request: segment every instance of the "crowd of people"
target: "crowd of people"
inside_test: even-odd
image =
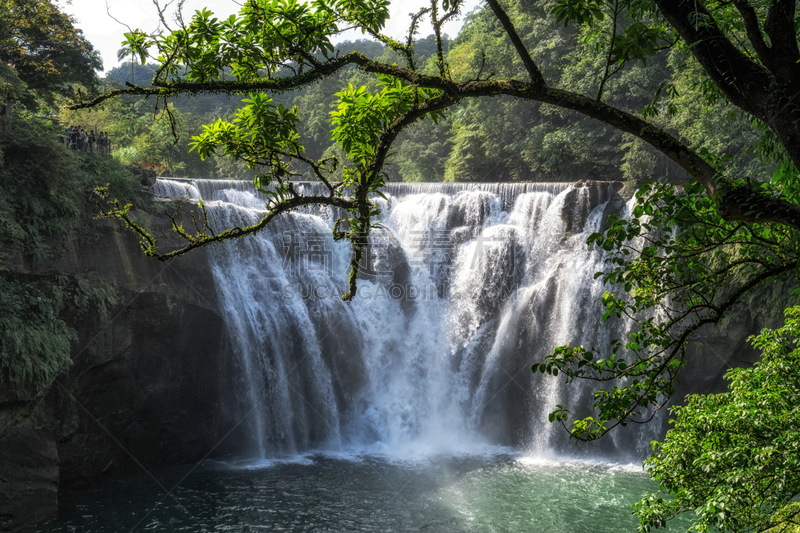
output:
[[[88,153],[96,153],[102,155],[110,154],[110,144],[107,132],[100,132],[96,135],[93,129],[88,132],[79,126],[69,126],[66,130],[65,135],[62,140],[67,148],[76,151]]]

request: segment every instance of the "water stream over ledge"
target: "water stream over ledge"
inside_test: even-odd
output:
[[[558,403],[584,414],[594,391],[589,385],[530,372],[558,344],[600,347],[626,334],[627,323],[600,321],[602,286],[592,275],[603,268],[603,253],[584,244],[609,213],[628,210],[614,183],[389,184],[380,205],[382,227],[373,233],[358,296],[352,303],[342,302],[350,253],[347,243],[334,243],[330,229],[338,214],[330,208],[303,209],[279,218],[258,236],[211,247],[211,265],[225,321],[232,373],[223,377],[238,394],[229,411],[246,426],[245,462],[203,464],[194,472],[179,468],[156,474],[166,488],[178,487],[166,499],[148,478],[112,482],[94,490],[66,495],[60,518],[40,531],[116,531],[136,529],[159,531],[590,531],[594,532],[635,530],[629,506],[655,487],[639,466],[662,429],[658,423],[617,431],[597,443],[579,446],[546,418]],[[159,196],[203,198],[213,230],[253,224],[264,215],[264,198],[247,182],[159,179],[152,191]],[[315,193],[316,184],[303,184],[298,189]]]
[[[560,344],[600,347],[625,334],[625,322],[600,320],[601,283],[592,276],[603,267],[603,252],[586,246],[588,236],[599,229],[607,213],[627,209],[612,182],[587,183],[457,184],[388,184],[385,199],[377,198],[383,227],[372,234],[357,299],[343,303],[350,252],[348,242],[334,242],[330,230],[338,213],[329,208],[306,208],[278,218],[258,236],[212,247],[212,269],[226,322],[231,358],[238,369],[231,386],[242,392],[231,410],[247,418],[253,456],[264,458],[314,449],[337,451],[367,447],[389,454],[415,448],[437,453],[469,450],[470,446],[505,445],[533,452],[641,459],[658,433],[657,425],[620,432],[583,451],[546,418],[558,403],[578,413],[585,412],[594,390],[585,383],[564,384],[561,378],[533,374],[530,369]],[[255,224],[264,214],[264,196],[254,191],[251,183],[213,180],[180,181],[160,179],[152,189],[157,196],[203,198],[213,230]],[[305,193],[317,192],[318,184],[297,185]]]

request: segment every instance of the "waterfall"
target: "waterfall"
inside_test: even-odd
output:
[[[502,444],[539,453],[643,456],[658,429],[626,428],[594,446],[577,446],[560,427],[547,422],[548,413],[559,403],[577,414],[586,414],[594,389],[586,382],[564,383],[563,378],[531,373],[531,365],[542,361],[557,345],[568,344],[601,348],[626,334],[629,325],[619,321],[600,322],[603,285],[593,274],[603,269],[604,252],[586,245],[587,236],[600,229],[606,214],[627,208],[611,182],[495,184],[390,183],[383,198],[374,198],[381,210],[381,227],[373,232],[355,300],[342,303],[351,251],[346,242],[333,242],[331,230],[335,214],[331,209],[303,209],[278,218],[259,235],[210,247],[211,266],[223,312],[237,390],[236,414],[246,419],[254,453],[262,457],[312,450],[424,451],[441,453]],[[204,198],[212,230],[252,224],[263,216],[265,198],[250,182],[159,179],[151,189],[156,196]],[[319,184],[301,183],[296,188],[306,193],[320,192]]]

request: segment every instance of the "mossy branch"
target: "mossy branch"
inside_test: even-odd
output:
[[[187,233],[178,221],[178,211],[169,216],[174,231],[186,242],[185,246],[166,252],[160,252],[156,239],[146,229],[131,218],[132,204],[123,205],[117,200],[111,201],[111,210],[104,206],[107,194],[106,188],[98,188],[95,193],[101,213],[98,218],[122,220],[129,229],[139,236],[142,249],[146,255],[164,261],[183,255],[193,250],[210,245],[259,233],[276,217],[304,206],[317,205],[327,205],[351,211],[357,206],[354,201],[339,197],[315,195],[303,196],[299,195],[281,199],[274,203],[260,221],[253,225],[242,227],[237,226],[215,233],[208,225],[208,219],[204,212],[201,226],[194,235]]]

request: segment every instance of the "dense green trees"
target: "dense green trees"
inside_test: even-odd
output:
[[[771,525],[774,532],[793,532],[800,526],[800,507],[785,503],[797,496],[800,485],[800,349],[800,306],[786,309],[786,325],[776,330],[766,330],[750,340],[762,353],[761,361],[752,368],[730,370],[726,375],[731,392],[712,395],[693,395],[687,398],[687,405],[674,408],[675,422],[664,443],[657,445],[655,454],[645,462],[651,476],[658,480],[664,492],[675,497],[665,499],[658,494],[643,498],[636,508],[645,530],[664,525],[671,518],[688,510],[696,510],[696,531],[708,531],[714,528],[721,531],[761,531]]]
[[[618,130],[567,109],[507,99],[475,99],[463,103],[454,114],[455,148],[448,162],[448,179],[485,180],[482,167],[468,163],[478,153],[485,169],[497,169],[487,178],[522,179],[640,179],[665,176],[680,178],[685,173],[666,156]],[[647,62],[627,62],[603,84],[603,100],[615,106],[638,111],[649,107],[661,112],[651,120],[696,149],[705,147],[714,152],[732,154],[736,167],[747,167],[747,175],[760,179],[768,178],[774,169],[745,148],[753,143],[759,132],[745,116],[731,116],[733,108],[725,102],[707,102],[703,93],[703,74],[686,50],[675,47],[647,58]],[[521,3],[510,5],[507,13],[551,85],[572,88],[586,95],[597,96],[608,57],[602,45],[613,24],[610,16],[594,22],[591,29],[565,25],[549,15],[553,3]],[[516,75],[511,44],[490,9],[486,8],[468,16],[465,26],[455,40],[449,58],[452,69],[465,75],[482,69],[503,78]],[[653,99],[659,91],[664,98],[652,106]]]
[[[75,107],[91,107],[119,95],[147,96],[165,103],[186,93],[249,94],[247,104],[230,119],[210,123],[193,141],[199,155],[230,154],[259,169],[255,185],[273,194],[263,219],[253,226],[187,234],[185,247],[167,252],[117,204],[112,211],[141,236],[145,253],[163,260],[215,242],[257,233],[278,215],[304,205],[333,205],[348,213],[334,225],[334,238],[349,240],[353,248],[348,299],[354,294],[365,243],[378,211],[371,200],[389,177],[386,166],[406,130],[425,118],[438,125],[450,109],[454,135],[445,170],[453,179],[478,179],[492,172],[504,179],[521,179],[529,169],[569,173],[580,167],[638,178],[665,168],[673,175],[678,168],[695,182],[685,187],[662,182],[642,187],[631,220],[614,220],[591,241],[610,251],[606,318],[627,315],[640,325],[629,337],[593,353],[584,347],[562,347],[534,368],[575,379],[592,379],[604,384],[595,396],[593,417],[575,420],[563,409],[551,416],[565,424],[575,438],[592,440],[619,425],[645,422],[668,401],[685,360],[686,339],[707,325],[716,324],[757,287],[793,276],[798,262],[800,131],[800,56],[795,29],[798,22],[795,1],[558,0],[545,5],[489,0],[446,55],[442,25],[460,12],[459,1],[435,2],[412,17],[408,38],[401,42],[381,34],[388,12],[385,0],[316,0],[306,5],[288,0],[249,0],[238,15],[221,22],[206,11],[197,12],[189,24],[156,39],[160,68],[150,87],[120,89]],[[319,134],[324,111],[277,105],[266,96],[312,85],[354,66],[361,81],[338,92],[338,105],[329,122],[336,148],[323,150]],[[757,522],[719,520],[715,526],[733,530],[774,526],[800,488],[790,475],[781,491],[764,500]],[[716,493],[702,492],[703,476],[677,476],[661,486],[686,504],[679,511],[720,509]],[[331,39],[342,29],[353,24],[383,43],[392,53],[374,59],[360,52],[336,53]],[[430,22],[436,51],[424,62],[414,47],[414,35],[423,20]],[[327,187],[327,194],[304,197],[291,186],[292,177],[313,175]],[[671,465],[680,452],[679,432],[671,435],[651,464]],[[688,427],[716,404],[710,399],[681,410],[680,428]],[[648,504],[640,508],[643,527],[656,526],[675,509],[660,510]],[[743,502],[726,496],[735,517]],[[761,164],[741,151],[749,147],[761,156]],[[509,137],[491,138],[486,132],[504,129]],[[449,147],[431,147],[436,158]],[[700,456],[691,469],[708,466]],[[570,31],[553,30],[566,22]],[[583,134],[590,141],[574,143]]]
[[[70,84],[81,84],[85,87],[93,87],[97,79],[95,71],[103,67],[98,54],[75,26],[73,20],[49,0],[1,0],[0,5],[0,62],[9,66],[30,91],[51,101],[55,94],[72,94]]]
[[[669,173],[675,178],[685,175],[679,167],[641,141],[575,112],[503,98],[465,101],[446,114],[438,124],[426,121],[405,129],[394,143],[394,155],[384,170],[391,181],[482,181],[606,179],[644,179]],[[742,116],[730,117],[730,106],[702,104],[701,74],[684,51],[674,50],[651,58],[647,64],[633,63],[610,78],[603,88],[610,101],[636,109],[646,107],[663,84],[678,103],[670,114],[659,116],[659,123],[694,146],[732,154],[749,175],[763,180],[771,175],[774,165],[764,163],[748,148],[758,136],[758,130]],[[137,129],[147,131],[155,107],[142,105],[120,115],[117,123],[104,121],[101,130],[113,130],[124,162],[166,169],[176,175],[213,176],[252,179],[257,172],[229,158],[214,157],[202,164],[187,154],[189,138],[199,132],[199,124],[229,117],[242,105],[241,97],[222,94],[175,96],[171,101],[183,118],[178,122],[181,140],[167,150],[143,151],[149,144],[142,139],[135,148],[131,137],[119,134],[123,124],[131,124],[131,113],[136,114]],[[548,6],[509,6],[509,16],[531,49],[549,58],[545,66],[558,85],[581,87],[588,92],[597,92],[597,72],[602,71],[606,57],[598,46],[598,39],[548,17]],[[330,113],[336,106],[336,94],[351,84],[375,89],[376,79],[351,66],[340,70],[320,81],[272,97],[287,108],[297,104],[300,115],[298,130],[307,156],[315,158],[339,153],[330,136]],[[465,26],[453,42],[443,35],[443,53],[456,76],[483,70],[496,76],[512,76],[514,51],[488,7],[467,15]],[[403,60],[391,48],[370,39],[336,43],[337,54],[359,51],[370,59],[392,64]],[[137,61],[110,70],[107,77],[149,87],[159,65]],[[436,52],[434,34],[414,40],[418,64],[425,65]],[[66,114],[66,123],[95,124],[94,115]],[[313,179],[311,173],[298,169],[305,179]]]

